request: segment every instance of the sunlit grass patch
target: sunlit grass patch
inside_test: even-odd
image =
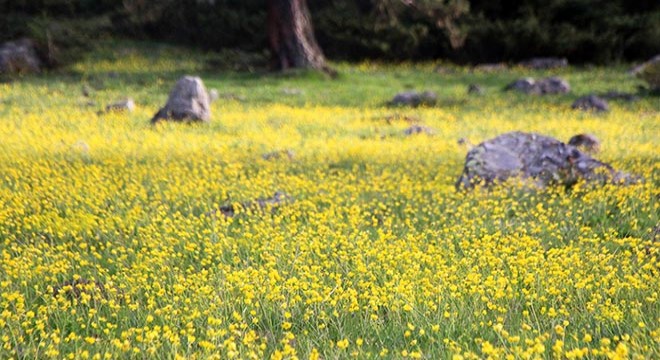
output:
[[[156,57],[138,46],[126,56],[97,54],[73,67],[79,79],[64,71],[0,86],[0,358],[142,358],[146,357],[221,358],[346,358],[405,357],[420,358],[657,358],[660,352],[658,191],[660,115],[657,98],[646,97],[633,104],[613,102],[607,115],[571,111],[571,99],[584,92],[613,88],[633,89],[638,82],[611,68],[561,70],[575,88],[571,96],[529,97],[499,91],[508,81],[525,74],[518,68],[491,76],[459,68],[455,74],[437,74],[434,64],[415,65],[339,64],[340,78],[332,81],[308,74],[285,76],[208,72],[192,52],[171,48]],[[565,141],[577,133],[592,133],[603,143],[598,158],[646,180],[630,186],[576,184],[573,188],[530,189],[512,181],[508,186],[464,192],[454,190],[469,145],[512,130],[539,132]],[[200,71],[206,85],[246,99],[223,98],[212,104],[213,118],[208,125],[163,124],[153,127],[148,123],[180,73]],[[438,91],[440,105],[413,109],[384,107],[384,103],[404,87]],[[138,107],[131,113],[98,113],[106,103],[122,96],[133,96]],[[245,206],[280,191],[292,199],[274,207]],[[486,83],[486,95],[473,99],[465,91],[469,82]],[[434,133],[408,136],[403,131],[414,122],[429,127]],[[263,154],[286,150],[295,155],[265,159]],[[232,204],[236,215],[226,217],[216,210]],[[95,88],[86,98],[80,90],[86,82]],[[294,96],[283,93],[282,88],[300,89]]]

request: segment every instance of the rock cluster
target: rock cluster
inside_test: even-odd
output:
[[[527,78],[523,78],[516,80],[505,87],[506,91],[512,90],[522,92],[526,94],[534,94],[538,95],[553,94],[564,94],[570,92],[571,88],[569,83],[566,80],[559,77],[552,77],[536,80],[533,78],[529,77]]]

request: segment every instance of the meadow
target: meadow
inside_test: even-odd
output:
[[[279,74],[232,72],[211,67],[215,55],[161,45],[118,42],[64,69],[0,84],[0,359],[213,359],[295,359],[393,358],[434,359],[660,359],[660,188],[660,98],[647,96],[635,102],[610,101],[611,112],[601,114],[571,110],[570,104],[577,96],[612,90],[633,92],[642,82],[625,74],[627,67],[573,67],[551,71],[533,71],[517,68],[495,73],[474,72],[467,68],[434,64],[337,64],[338,80],[303,72]],[[596,157],[644,178],[642,183],[626,186],[589,184],[533,190],[510,185],[466,192],[454,188],[468,149],[456,141],[465,137],[475,144],[511,130],[537,132],[566,141],[576,133],[592,133],[603,142]],[[179,76],[195,73],[222,95],[213,104],[210,125],[148,124]],[[510,80],[528,76],[562,75],[573,85],[568,95],[529,96],[500,91]],[[388,108],[384,103],[403,89],[434,90],[440,95],[436,107]],[[279,190],[291,198],[283,205],[266,209],[242,208],[239,204],[273,196]],[[138,104],[134,112],[99,113],[103,106],[128,95]],[[434,135],[403,135],[412,118],[434,130]],[[467,95],[467,84],[479,83],[487,90],[483,96]],[[263,153],[290,150],[293,158],[263,159]],[[214,210],[233,203],[239,213],[227,218]]]

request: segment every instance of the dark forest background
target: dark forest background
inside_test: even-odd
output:
[[[438,1],[433,5],[423,9],[406,6],[405,0],[354,0],[320,1],[309,0],[308,4],[317,40],[327,57],[334,60],[378,59],[387,61],[445,59],[460,63],[516,61],[535,56],[555,56],[568,58],[571,63],[591,63],[598,64],[646,59],[660,52],[660,1],[654,0],[460,0]],[[266,23],[267,9],[264,0],[39,0],[0,0],[0,41],[9,40],[24,36],[32,37],[64,63],[69,53],[77,54],[100,39],[115,37],[167,41],[210,50],[236,49],[250,53],[265,53],[268,46]]]

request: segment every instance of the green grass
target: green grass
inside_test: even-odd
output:
[[[0,272],[0,358],[176,358],[223,358],[312,357],[317,351],[323,359],[420,356],[426,358],[568,357],[581,354],[588,358],[657,358],[659,354],[658,243],[652,231],[660,222],[660,156],[660,100],[646,95],[631,103],[612,101],[609,114],[597,114],[570,110],[571,101],[584,94],[613,90],[633,92],[642,82],[625,74],[626,66],[532,72],[517,68],[490,75],[451,65],[449,74],[435,71],[438,64],[333,64],[341,75],[332,80],[317,72],[239,73],[211,67],[222,55],[153,44],[118,41],[104,44],[81,61],[69,67],[0,84]],[[511,130],[540,132],[564,140],[579,132],[594,133],[603,143],[598,158],[645,178],[643,183],[626,186],[580,184],[573,188],[525,189],[511,183],[491,190],[455,191],[454,184],[461,172],[467,148],[456,143],[462,136],[475,143]],[[199,75],[208,87],[227,95],[214,103],[209,125],[148,124],[177,79],[184,74]],[[531,96],[501,91],[508,82],[523,76],[543,77],[557,74],[569,80],[574,91],[567,95]],[[218,206],[269,197],[277,190],[290,194],[293,202],[265,212],[245,210],[234,217],[209,216]],[[404,89],[436,90],[440,101],[432,108],[388,108],[383,104]],[[53,296],[52,289],[80,276],[103,284],[104,290],[90,286],[82,294]],[[127,95],[134,99],[138,108],[132,113],[98,114],[104,105]],[[435,135],[404,136],[405,115],[435,130]],[[295,158],[263,161],[262,153],[291,149]],[[466,87],[472,82],[486,87],[485,96],[468,96]],[[283,89],[298,89],[300,94],[286,95]],[[84,86],[92,90],[89,98],[81,95]]]

